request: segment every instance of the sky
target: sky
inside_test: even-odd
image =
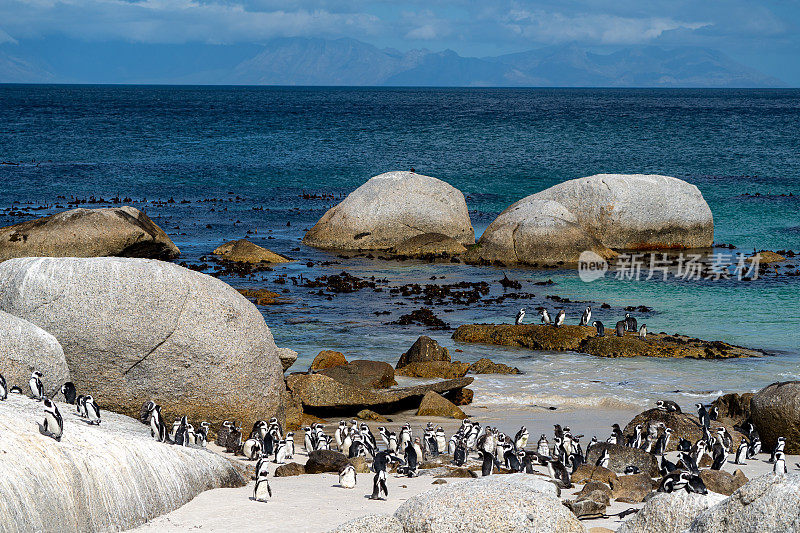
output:
[[[700,46],[722,51],[738,61],[800,87],[800,0],[569,0],[553,1],[501,0],[480,1],[458,0],[398,1],[384,0],[0,0],[0,43],[12,44],[55,37],[98,44],[106,42],[193,44],[230,44],[259,43],[278,37],[350,37],[381,47],[392,47],[404,51],[420,47],[435,50],[451,49],[464,56],[484,57],[567,43],[576,43],[602,51],[625,45]]]

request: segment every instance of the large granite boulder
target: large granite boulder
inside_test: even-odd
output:
[[[800,454],[800,381],[789,381],[770,384],[754,395],[750,403],[751,417],[759,433],[765,450],[772,450],[777,442],[777,438],[782,436],[786,438],[785,450],[787,454]]]
[[[244,239],[231,241],[216,248],[212,253],[217,256],[226,261],[257,264],[262,262],[271,263],[280,263],[291,262],[287,258],[273,252]]]
[[[168,260],[178,257],[180,252],[165,232],[146,215],[136,208],[126,206],[118,208],[90,209],[75,209],[5,227],[0,229],[0,261],[20,257],[96,257],[105,256],[142,257]]]
[[[628,503],[641,503],[657,486],[651,478],[649,474],[644,472],[639,474],[621,475],[616,478],[611,479],[612,496],[616,501]]]
[[[8,388],[18,384],[26,393],[29,389],[28,382],[34,370],[42,371],[42,380],[46,394],[51,397],[56,393],[64,382],[70,380],[70,375],[62,347],[55,337],[30,322],[4,312],[0,310],[0,372],[5,378]]]
[[[451,483],[439,486],[409,499],[398,508],[394,515],[401,522],[406,533],[451,533],[522,532],[585,533],[586,529],[569,509],[558,499],[555,486],[551,483],[525,474],[512,474]]]
[[[247,481],[243,470],[230,460],[204,449],[167,445],[155,441],[150,435],[149,427],[132,418],[103,410],[101,425],[91,427],[79,419],[72,405],[57,403],[64,420],[64,432],[60,442],[41,434],[35,422],[43,419],[42,404],[17,395],[10,395],[6,401],[0,401],[0,452],[3,474],[0,478],[0,529],[7,531],[87,532],[128,530],[182,506],[204,491],[215,488],[244,486]]]
[[[641,510],[623,523],[617,531],[621,533],[680,533],[688,528],[694,518],[707,509],[723,501],[726,497],[719,494],[711,493],[703,495],[680,490],[672,493],[658,493],[648,500]]]
[[[608,468],[618,474],[623,472],[627,466],[636,466],[641,473],[647,474],[651,477],[655,477],[659,476],[658,464],[655,456],[641,449],[602,442],[591,447],[588,452],[587,463],[591,465],[595,464],[603,451],[608,450],[610,455]]]
[[[294,363],[297,360],[298,354],[297,352],[289,348],[278,348],[277,353],[278,357],[280,361],[284,372],[290,368]]]
[[[533,195],[525,200],[555,201],[564,206],[576,219],[578,225],[591,232],[604,245],[613,249],[629,249],[695,248],[710,247],[713,243],[713,217],[710,209],[697,187],[677,178],[659,175],[625,174],[598,174],[561,183]]]
[[[366,463],[364,457],[360,456],[351,459],[338,451],[330,450],[315,450],[309,453],[307,462],[304,466],[304,472],[307,474],[313,474],[331,472],[340,472],[346,465],[351,465],[355,468],[357,473],[364,473],[369,472],[369,468]]]
[[[355,387],[381,389],[390,387],[397,384],[394,377],[394,369],[390,364],[381,361],[359,360],[355,360],[346,364],[327,368],[319,371],[319,374],[327,376],[343,384]]]
[[[739,468],[732,474],[724,470],[704,469],[700,471],[700,476],[704,484],[709,491],[728,496],[750,481]]]
[[[728,393],[717,398],[712,404],[718,408],[720,418],[728,418],[739,424],[751,417],[750,408],[751,401],[754,393]]]
[[[282,367],[272,335],[258,309],[233,288],[215,278],[162,261],[122,258],[19,258],[0,263],[0,309],[30,321],[53,335],[63,347],[72,379],[80,393],[91,393],[103,408],[138,416],[141,405],[149,399],[161,404],[165,415],[186,415],[191,419],[209,420],[214,426],[225,420],[237,420],[246,428],[247,422],[272,416],[278,411],[283,387]]]
[[[654,408],[641,413],[633,418],[622,430],[626,438],[633,436],[635,432],[635,427],[640,424],[646,429],[649,424],[662,423],[673,431],[667,447],[667,451],[675,451],[681,437],[693,443],[702,438],[703,434],[699,420],[696,416],[686,413],[677,413],[664,411]],[[733,425],[730,420],[719,419],[711,422],[712,430],[723,426],[732,436],[733,442],[739,444],[742,435],[737,431],[733,429]]]
[[[724,531],[728,533],[763,532],[783,532],[787,533],[800,531],[800,474],[780,474],[768,473],[751,481],[736,491],[730,497],[701,513],[692,523],[687,532],[692,533],[715,533]]]
[[[330,377],[320,374],[291,374],[286,379],[286,384],[293,396],[302,402],[303,407],[306,412],[324,415],[343,413],[355,413],[363,409],[368,409],[384,414],[418,406],[421,399],[429,390],[442,394],[460,389],[472,383],[473,378],[467,377],[408,387],[399,387],[387,389],[376,389],[351,386],[341,383]]]
[[[558,202],[540,200],[534,195],[519,201],[502,212],[488,227],[482,235],[477,246],[469,251],[466,256],[467,262],[490,261],[499,261],[505,264],[513,264],[517,263],[530,265],[563,263],[568,264],[576,264],[582,251],[591,251],[603,258],[609,259],[617,255],[605,246],[593,233],[580,225],[577,218]]]
[[[468,363],[441,361],[429,361],[427,362],[413,362],[400,368],[396,369],[395,373],[402,376],[428,379],[433,378],[453,379],[463,377],[471,367]]]
[[[424,363],[436,361],[450,362],[451,360],[448,349],[441,346],[438,342],[431,338],[423,335],[419,337],[409,349],[409,350],[402,355],[398,361],[395,368],[399,369],[412,363]]]
[[[464,196],[461,192],[441,180],[412,172],[396,171],[375,176],[347,196],[343,201],[326,212],[320,220],[306,234],[302,242],[308,245],[321,248],[345,250],[389,249],[402,243],[412,237],[427,233],[439,233],[450,237],[462,244],[474,244],[474,236]]]

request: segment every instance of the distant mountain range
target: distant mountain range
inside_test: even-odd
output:
[[[576,87],[782,87],[786,83],[740,64],[719,51],[695,47],[628,46],[607,54],[596,53],[576,45],[555,46],[495,57],[463,57],[451,50],[436,52],[422,49],[403,52],[393,49],[382,49],[354,39],[287,38],[270,41],[263,45],[155,45],[124,43],[76,43],[38,42],[0,45],[0,83],[132,83],[347,86]]]

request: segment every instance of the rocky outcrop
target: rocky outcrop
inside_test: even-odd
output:
[[[581,464],[571,476],[571,482],[574,484],[581,484],[593,482],[599,482],[610,486],[611,482],[618,477],[616,473],[606,468],[592,464]]]
[[[723,470],[717,470],[705,469],[700,471],[700,476],[707,489],[712,492],[728,496],[745,484],[749,481],[742,471],[738,469],[732,474]]]
[[[675,451],[681,437],[694,443],[703,438],[703,434],[699,419],[695,416],[685,413],[676,413],[659,410],[654,408],[646,411],[636,416],[627,424],[623,430],[624,436],[628,438],[634,435],[636,426],[640,424],[646,429],[649,424],[662,423],[673,431],[667,447],[667,451]],[[714,428],[725,427],[732,436],[734,444],[740,442],[742,435],[734,429],[730,421],[720,419],[712,422]]]
[[[495,363],[487,358],[482,358],[469,366],[468,373],[477,374],[504,374],[508,375],[513,374],[520,374],[522,373],[518,368],[509,366],[501,363]]]
[[[474,390],[467,388],[459,388],[451,391],[445,395],[451,402],[458,406],[467,405],[472,403],[474,396]]]
[[[749,419],[751,415],[750,404],[754,393],[730,393],[721,396],[712,402],[712,405],[716,406],[719,412],[719,417],[724,418],[728,418],[738,423],[742,422]]]
[[[302,475],[306,474],[305,466],[294,462],[291,462],[286,464],[281,465],[276,468],[274,473],[274,477],[290,477],[295,476]]]
[[[221,259],[227,261],[247,263],[252,263],[254,264],[263,262],[270,263],[283,263],[290,262],[291,260],[244,239],[231,241],[216,248],[212,253]]]
[[[384,423],[389,421],[387,418],[375,412],[368,409],[363,409],[356,414],[356,418],[363,420],[367,420]]]
[[[402,524],[397,518],[392,515],[385,515],[378,514],[374,515],[368,515],[357,518],[344,523],[329,531],[329,533],[372,533],[376,532],[387,533],[405,533]]]
[[[347,360],[343,354],[339,352],[330,350],[322,350],[315,358],[310,366],[310,370],[321,370],[332,367],[347,364]]]
[[[348,465],[352,465],[358,473],[364,473],[369,471],[369,470],[363,457],[357,457],[350,459],[343,454],[339,452],[331,450],[316,450],[309,453],[307,462],[304,467],[305,474],[313,474],[331,472],[340,472],[342,468]]]
[[[616,337],[608,329],[605,337],[596,337],[596,328],[573,325],[567,325],[557,328],[550,326],[531,324],[516,325],[508,324],[471,324],[458,327],[452,337],[458,342],[491,344],[523,347],[535,350],[574,351],[605,357],[633,357],[637,356],[712,359],[763,356],[763,352],[732,345],[719,341],[705,341],[680,335],[648,334],[646,340],[639,338],[637,334],[630,333],[623,337]]]
[[[246,483],[244,471],[226,458],[206,450],[160,443],[151,438],[149,428],[137,420],[105,411],[100,426],[88,426],[76,416],[74,406],[59,403],[58,407],[64,419],[64,432],[60,443],[40,433],[34,421],[43,419],[42,404],[17,395],[12,395],[0,404],[0,452],[4,472],[0,479],[0,517],[1,529],[11,531],[86,532],[127,530],[180,507],[205,490],[223,487],[239,487]]]
[[[471,365],[459,362],[437,361],[429,361],[427,362],[413,362],[396,370],[396,374],[408,377],[453,379],[463,377],[468,371]]]
[[[328,414],[345,413],[354,413],[366,408],[383,414],[418,406],[421,399],[429,390],[442,394],[460,389],[472,383],[473,378],[469,377],[410,387],[402,387],[387,389],[371,389],[348,386],[322,374],[292,374],[286,378],[287,386],[294,396],[302,402],[305,411],[323,416]]]
[[[616,254],[608,248],[591,232],[580,225],[577,218],[558,202],[538,200],[534,195],[519,201],[505,210],[490,224],[481,237],[477,245],[470,250],[465,257],[467,262],[498,261],[504,264],[526,264],[534,266],[559,263],[577,264],[581,252],[589,250],[606,259],[613,258]]]
[[[658,493],[648,500],[641,510],[623,523],[617,531],[621,533],[680,533],[687,529],[694,518],[702,512],[725,499],[722,495],[711,493],[703,495],[680,490],[672,493]]]
[[[33,371],[37,370],[43,373],[42,381],[47,395],[53,397],[63,383],[71,379],[63,350],[56,338],[32,323],[4,312],[0,311],[0,370],[6,381],[8,389],[17,384],[23,391],[29,392],[28,382]]]
[[[396,385],[397,383],[394,378],[394,368],[389,364],[381,361],[355,360],[344,365],[330,367],[319,371],[319,374],[327,376],[343,384],[354,387],[361,388],[367,388],[384,389]]]
[[[595,464],[601,453],[607,449],[609,452],[610,458],[608,468],[618,474],[624,472],[626,467],[632,465],[637,467],[641,473],[647,474],[651,477],[655,477],[659,476],[659,472],[657,462],[653,455],[643,450],[635,448],[602,442],[591,447],[588,453],[587,463],[591,465]]]
[[[439,361],[450,362],[451,360],[448,349],[442,346],[436,341],[427,336],[420,336],[409,349],[409,350],[402,355],[398,361],[395,368],[399,369],[412,363],[428,362]]]
[[[191,419],[207,420],[214,425],[234,418],[243,424],[274,415],[278,411],[283,387],[282,367],[272,335],[259,311],[233,288],[215,278],[161,261],[121,258],[21,258],[0,263],[0,309],[30,321],[53,335],[63,347],[72,380],[80,393],[91,393],[103,408],[136,416],[145,400],[153,400],[162,405],[165,416],[186,415]]]
[[[786,440],[785,450],[787,454],[800,454],[800,381],[788,381],[771,384],[762,389],[754,395],[751,401],[751,418],[759,433],[765,450],[770,450],[774,448],[777,442],[777,438],[783,436]]]
[[[723,531],[727,533],[766,532],[792,532],[800,530],[800,474],[779,474],[769,473],[754,479],[736,491],[733,495],[703,512],[693,521],[687,532],[692,533],[714,533]]]
[[[133,207],[126,206],[118,208],[90,209],[75,209],[5,227],[0,229],[0,261],[21,257],[98,257],[105,256],[142,257],[168,260],[178,257],[180,252],[165,232],[146,215]]]
[[[405,533],[505,532],[536,532],[585,533],[586,529],[558,498],[554,484],[523,474],[511,474],[502,476],[494,476],[439,486],[409,499],[398,508],[394,515],[403,525]]]
[[[448,184],[435,178],[411,172],[395,171],[375,176],[347,196],[343,201],[326,212],[323,216],[306,234],[303,241],[306,245],[322,248],[344,250],[370,250],[387,249],[398,246],[409,238],[428,233],[438,233],[448,236],[465,245],[474,243],[474,233],[463,194]]]
[[[452,237],[439,233],[426,233],[411,237],[389,250],[393,256],[401,258],[405,257],[412,258],[445,257],[457,256],[467,251],[467,248],[457,240]]]
[[[451,402],[435,392],[429,391],[423,398],[417,411],[416,416],[429,416],[462,419],[466,419],[466,414],[458,407]]]
[[[621,475],[616,478],[611,480],[612,497],[617,501],[627,503],[640,503],[657,487],[648,473],[638,473],[640,474]]]

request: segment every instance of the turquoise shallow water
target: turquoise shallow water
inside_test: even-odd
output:
[[[306,289],[274,283],[279,275],[314,277],[346,270],[358,276],[387,278],[387,285],[429,281],[490,281],[493,295],[501,295],[501,269],[355,260],[325,266],[321,261],[341,261],[299,244],[300,237],[335,202],[329,198],[303,198],[303,193],[342,196],[379,172],[410,167],[445,180],[465,192],[477,234],[508,204],[560,181],[601,172],[661,173],[687,180],[699,187],[714,212],[716,242],[733,244],[739,249],[800,249],[800,90],[731,90],[306,89],[302,88],[0,86],[0,163],[0,222],[9,224],[65,208],[70,197],[131,197],[128,203],[144,209],[168,231],[192,264],[225,240],[244,237],[301,261],[249,278],[224,278],[236,287],[289,288],[286,305],[261,308],[279,343],[300,351],[300,369],[322,348],[340,349],[350,356],[394,360],[422,333],[430,333],[468,362],[484,355],[519,366],[527,374],[516,378],[479,377],[477,401],[497,404],[608,405],[638,403],[668,394],[687,404],[721,390],[748,390],[800,375],[800,285],[798,278],[767,276],[752,282],[621,281],[608,278],[586,285],[571,271],[506,270],[536,296],[523,304],[532,309],[553,295],[592,302],[599,319],[612,325],[628,305],[647,305],[655,311],[639,317],[653,331],[678,332],[771,350],[769,358],[731,361],[605,360],[577,354],[538,353],[494,347],[456,346],[446,332],[430,332],[420,327],[385,324],[419,305],[401,305],[386,292],[361,291],[326,300]],[[501,304],[435,307],[436,313],[451,324],[510,321],[521,303],[509,299]],[[571,321],[576,321],[584,303],[566,305]],[[545,288],[528,282],[551,278],[556,284]],[[611,310],[598,310],[600,302],[610,303]]]

